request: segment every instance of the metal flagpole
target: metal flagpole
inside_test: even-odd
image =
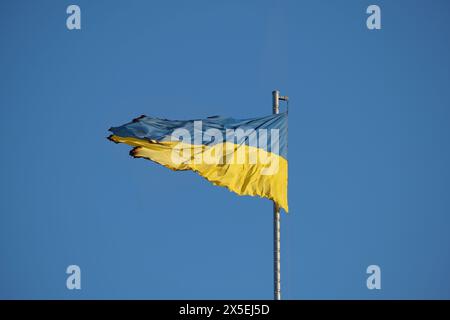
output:
[[[277,204],[274,201],[273,206],[273,222],[274,244],[274,300],[281,300],[281,295],[280,272],[280,210]],[[273,114],[279,114],[279,101],[282,100],[287,101],[289,97],[285,96],[280,96],[280,91],[276,90],[272,92],[272,98]]]

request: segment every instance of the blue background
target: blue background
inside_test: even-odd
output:
[[[282,294],[284,299],[335,298],[450,298],[450,144],[450,45],[450,3],[444,0],[424,1],[89,1],[76,0],[81,9],[82,30],[69,31],[66,27],[68,1],[0,1],[0,135],[2,150],[0,174],[0,298],[137,298],[160,299],[272,298],[272,205],[268,200],[234,195],[224,188],[215,187],[192,172],[174,172],[143,159],[130,159],[128,146],[114,144],[106,140],[108,127],[122,124],[141,114],[172,119],[188,119],[219,115],[241,118],[268,115],[271,111],[271,90],[278,89],[291,98],[289,114],[289,215],[282,215]],[[374,32],[366,29],[366,6],[376,2],[382,9],[382,29]],[[382,267],[382,290],[366,289],[366,268],[373,263]],[[66,267],[72,263],[81,266],[82,290],[66,289]]]

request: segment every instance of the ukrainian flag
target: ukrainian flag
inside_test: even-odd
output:
[[[124,143],[134,147],[130,153],[133,157],[149,159],[173,170],[190,170],[194,171],[215,185],[226,187],[239,195],[259,196],[273,200],[278,206],[288,212],[287,187],[288,173],[287,150],[287,112],[264,117],[241,120],[219,116],[209,117],[205,119],[181,121],[161,119],[144,116],[138,118],[127,124],[109,129],[112,133],[107,139],[117,143]]]

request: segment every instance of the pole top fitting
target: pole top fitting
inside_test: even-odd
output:
[[[283,101],[288,101],[289,99],[289,97],[287,96],[282,96],[280,95],[280,91],[278,90],[274,90],[273,89],[272,94],[274,98],[274,99],[278,98],[278,100]]]

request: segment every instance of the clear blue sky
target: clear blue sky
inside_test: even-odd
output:
[[[272,204],[266,199],[238,196],[211,184],[191,172],[174,172],[148,161],[129,157],[129,146],[113,144],[106,140],[109,126],[120,125],[141,114],[172,119],[188,119],[219,115],[246,118],[271,114],[271,90],[278,89],[291,97],[289,116],[289,215],[282,215],[282,294],[285,299],[331,298],[450,298],[450,125],[450,5],[448,1],[312,1],[7,1],[0,2],[0,135],[2,150],[0,173],[0,298],[133,298],[166,299],[229,298],[272,299]],[[382,9],[382,30],[370,32],[366,27],[366,7],[374,2]],[[82,267],[82,290],[67,291],[65,268],[72,263]],[[73,2],[81,7],[82,30],[66,30],[66,7]],[[366,267],[372,263],[382,267],[382,290],[367,290]]]

